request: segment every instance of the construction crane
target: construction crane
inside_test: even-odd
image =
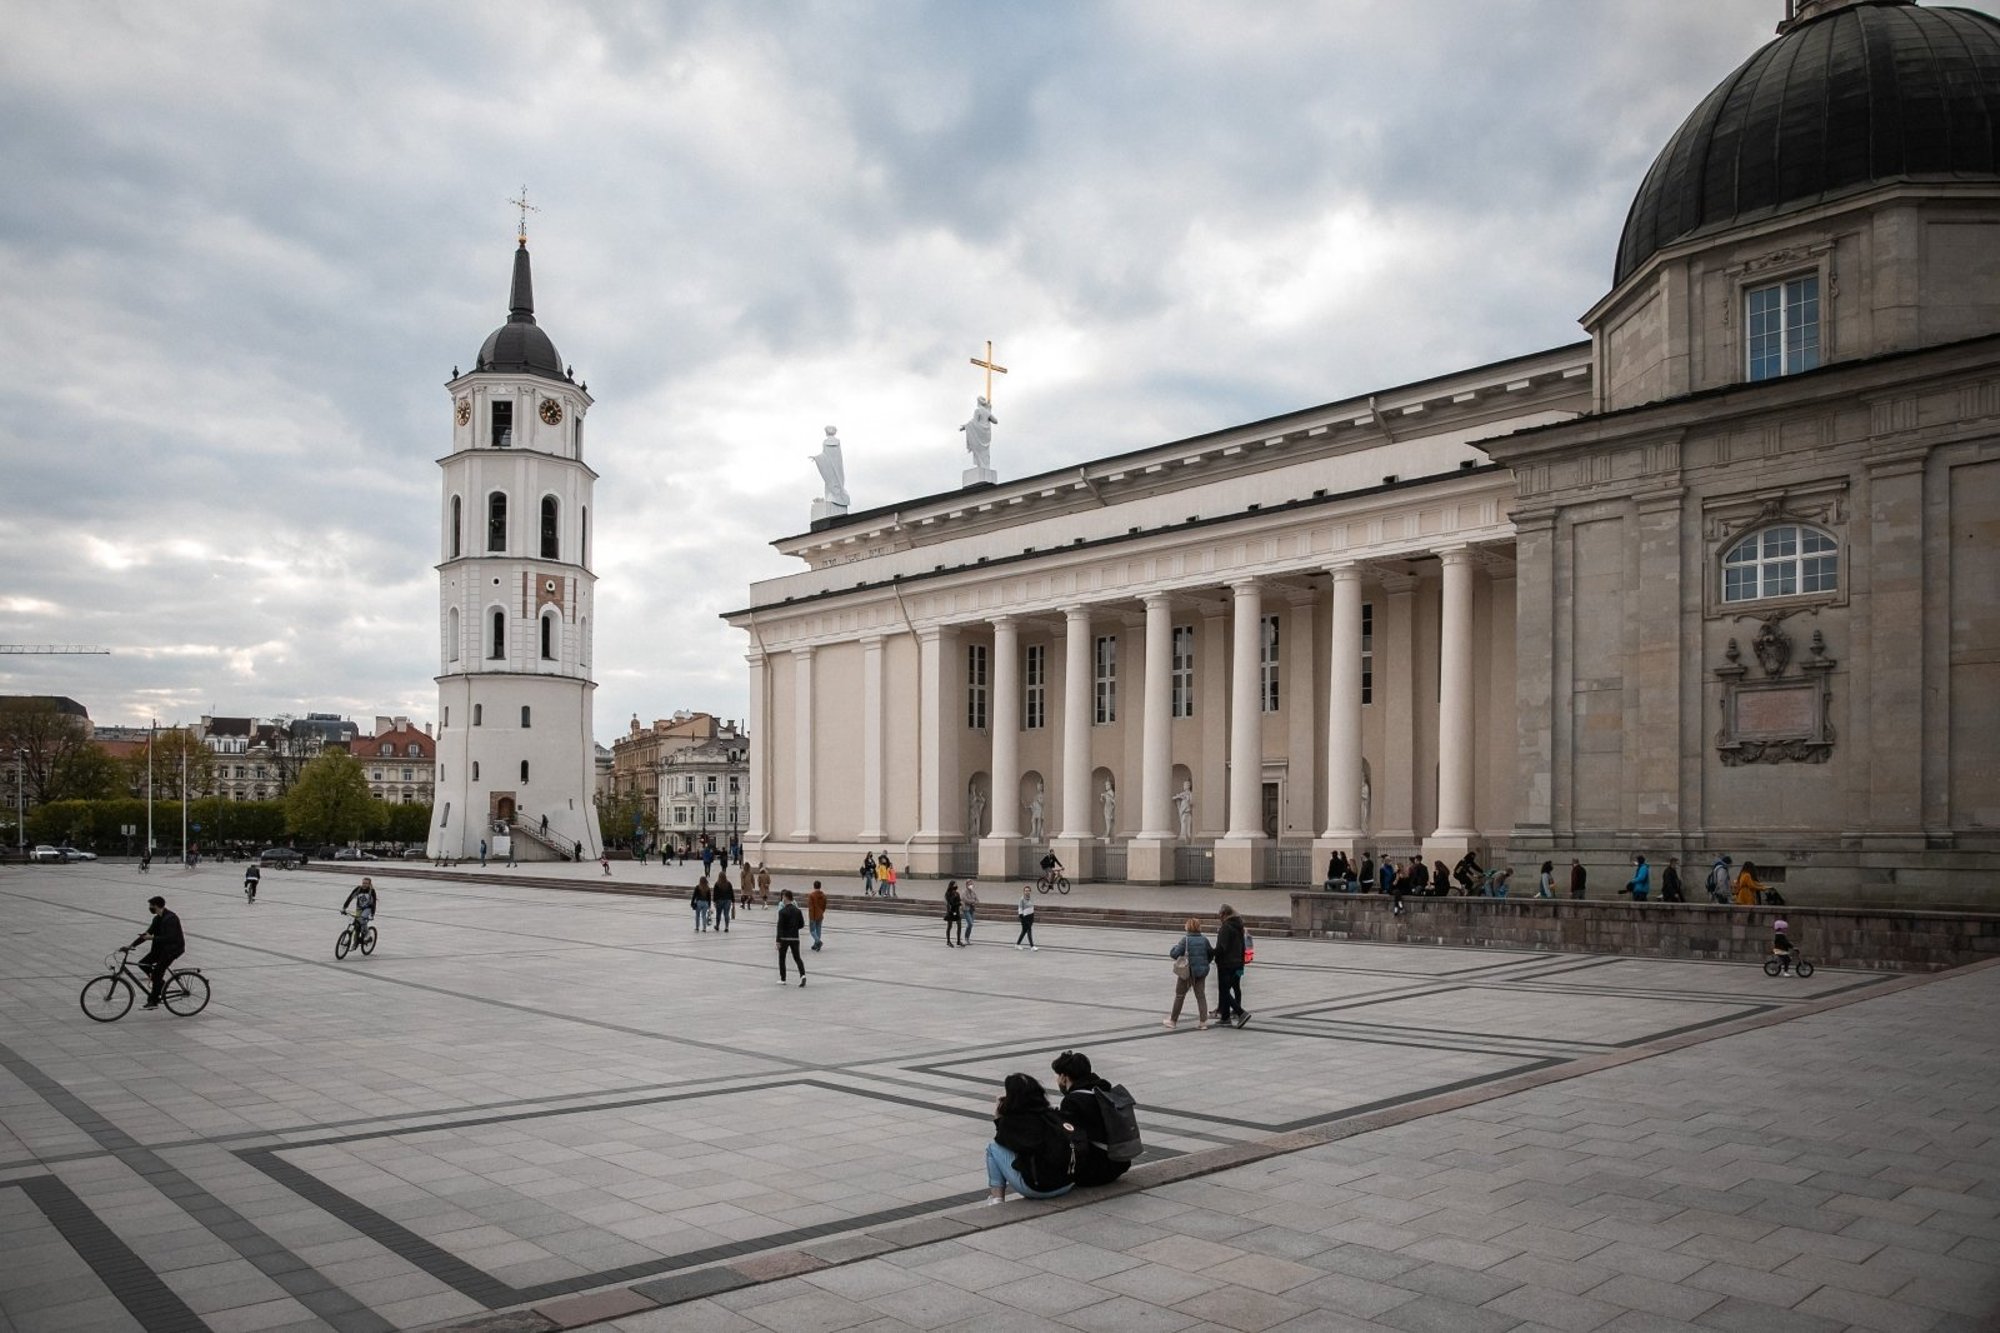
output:
[[[18,645],[0,644],[0,655],[110,655],[110,650],[105,648],[74,645]]]

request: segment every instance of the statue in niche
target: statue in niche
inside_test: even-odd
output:
[[[959,428],[966,436],[966,447],[972,456],[975,469],[991,470],[990,452],[993,426],[998,422],[991,410],[988,398],[980,395],[971,418]]]
[[[1368,778],[1364,773],[1360,786],[1360,828],[1365,831],[1371,827],[1372,799],[1371,785]]]
[[[973,837],[983,836],[982,820],[986,805],[986,798],[984,792],[975,787],[969,793],[968,812],[969,819],[968,826],[969,832]]]
[[[1035,792],[1027,804],[1030,826],[1029,837],[1037,842],[1045,839],[1044,811],[1045,807],[1045,784],[1038,782]]]
[[[840,443],[835,426],[830,425],[825,428],[825,436],[819,453],[811,457],[822,479],[825,492],[824,499],[827,504],[845,507],[851,502],[844,484],[844,466]]]
[[[1114,836],[1117,804],[1117,796],[1111,781],[1105,780],[1100,795],[1100,802],[1103,812],[1104,828],[1103,837],[1108,840]]]
[[[1172,798],[1177,817],[1178,833],[1181,840],[1187,841],[1193,838],[1193,818],[1194,796],[1192,790],[1191,781],[1184,781],[1182,788]]]

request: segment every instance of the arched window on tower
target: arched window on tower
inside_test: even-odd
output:
[[[541,644],[541,656],[543,660],[552,661],[556,659],[556,619],[553,613],[545,613],[541,618],[540,624]]]
[[[450,558],[459,558],[462,554],[462,533],[463,505],[461,496],[455,495],[451,498],[450,527]]]
[[[504,552],[507,548],[507,498],[505,493],[497,491],[489,495],[488,519],[489,525],[487,547],[488,552]]]
[[[460,613],[455,607],[450,610],[448,618],[448,660],[454,662],[460,661]]]
[[[541,519],[540,538],[541,558],[553,560],[560,558],[559,523],[559,502],[555,496],[543,496],[541,504]]]
[[[494,660],[505,659],[505,641],[506,627],[504,610],[496,609],[491,613],[488,658]]]
[[[524,784],[528,782],[530,770],[529,761],[523,760],[520,764],[520,781]]]
[[[579,510],[580,520],[580,537],[578,553],[578,563],[587,565],[589,560],[588,545],[589,530],[588,525],[588,513],[587,506],[580,506]]]

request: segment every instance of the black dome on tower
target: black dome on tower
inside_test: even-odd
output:
[[[1705,98],[1658,154],[1633,203],[1620,241],[1613,284],[1621,283],[1657,252],[1681,240],[1805,209],[1891,182],[2000,181],[2000,19],[1960,8],[1922,8],[1908,0],[1798,0],[1796,18]]]
[[[534,318],[530,258],[524,238],[515,252],[508,321],[490,334],[483,343],[475,363],[475,370],[533,374],[559,380],[567,379],[552,340],[536,323]]]

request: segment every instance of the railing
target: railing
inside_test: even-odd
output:
[[[1176,883],[1187,885],[1209,885],[1214,883],[1214,860],[1212,847],[1205,845],[1178,845],[1173,848],[1174,860],[1174,878]]]
[[[954,845],[944,859],[946,877],[961,879],[978,875],[978,846],[976,842],[967,842]]]
[[[515,836],[524,836],[558,855],[559,859],[575,861],[580,859],[580,846],[576,841],[529,820],[508,825],[496,822],[494,831],[506,831]]]
[[[1263,848],[1257,880],[1262,887],[1311,887],[1311,847],[1272,844]]]
[[[1012,869],[1012,878],[1023,880],[1033,880],[1041,874],[1039,861],[1047,850],[1044,846],[1025,843],[1015,849],[1014,862]]]
[[[1100,845],[1097,851],[1094,879],[1099,882],[1120,883],[1126,881],[1128,864],[1127,844],[1108,844]]]

